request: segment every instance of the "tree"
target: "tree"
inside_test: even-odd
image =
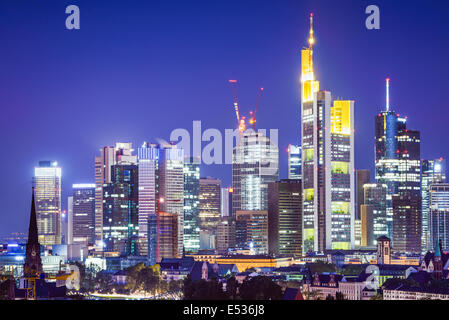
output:
[[[335,264],[328,263],[320,261],[317,261],[319,262],[307,264],[308,267],[312,274],[319,273],[317,274],[324,273],[333,273],[337,271],[337,268]]]
[[[262,276],[258,276],[250,279],[245,279],[240,287],[240,297],[244,300],[281,300],[283,295],[282,294],[282,288],[267,277]]]
[[[326,300],[337,300],[330,294],[328,294],[326,298]]]
[[[238,282],[235,278],[234,275],[227,280],[226,289],[226,293],[228,297],[228,299],[233,300],[235,300],[237,297],[238,286],[239,286]]]

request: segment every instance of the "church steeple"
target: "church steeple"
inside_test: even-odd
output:
[[[27,244],[39,243],[38,238],[37,219],[35,207],[34,191],[33,187],[32,196],[31,208],[30,217],[29,228]]]
[[[29,228],[28,237],[26,248],[26,254],[24,267],[24,271],[25,275],[30,276],[40,275],[43,269],[42,264],[40,253],[40,245],[38,239],[37,217],[36,215],[34,195],[34,189],[33,187],[32,196],[32,200],[31,207]]]

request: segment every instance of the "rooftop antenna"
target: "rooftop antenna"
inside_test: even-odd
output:
[[[386,110],[388,113],[390,105],[389,92],[389,86],[390,78],[387,78],[386,81]]]

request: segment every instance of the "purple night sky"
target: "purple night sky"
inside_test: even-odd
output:
[[[39,160],[57,160],[63,171],[63,210],[73,183],[94,182],[94,157],[102,146],[131,141],[136,147],[144,141],[168,140],[172,130],[182,127],[192,132],[192,121],[201,119],[203,129],[214,128],[218,129],[235,128],[236,122],[229,79],[238,79],[239,99],[244,115],[255,105],[258,87],[265,87],[258,114],[258,128],[279,128],[281,179],[287,176],[287,144],[300,142],[300,94],[299,89],[300,49],[307,45],[309,12],[315,13],[315,67],[321,88],[332,92],[334,98],[355,99],[356,153],[356,169],[374,168],[374,116],[385,107],[384,78],[391,77],[391,109],[408,116],[409,129],[421,130],[421,158],[449,157],[447,138],[449,71],[448,1],[410,1],[396,0],[290,1],[233,0],[217,1],[82,1],[49,0],[43,1],[3,0],[0,5],[0,133],[3,142],[1,164],[3,171],[1,185],[0,236],[27,229],[33,169]],[[200,175],[221,178],[225,187],[231,184],[231,165],[202,166]],[[79,5],[81,13],[81,30],[65,29],[65,7],[71,4]],[[367,30],[365,9],[370,3],[380,6],[381,30]]]

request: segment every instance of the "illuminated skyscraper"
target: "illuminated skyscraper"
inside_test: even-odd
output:
[[[375,175],[376,183],[386,184],[388,189],[387,196],[387,213],[388,237],[393,239],[392,244],[393,248],[395,247],[393,233],[393,212],[392,197],[395,195],[403,195],[409,190],[413,196],[417,193],[420,198],[420,139],[418,131],[411,131],[406,128],[407,117],[400,117],[400,115],[390,109],[389,92],[389,83],[390,79],[387,79],[386,111],[379,113],[375,118]]]
[[[94,213],[95,205],[95,184],[75,184],[72,186],[73,192],[71,214],[72,215],[71,222],[72,234],[71,232],[72,240],[71,238],[73,244],[77,244],[90,245],[94,244],[95,234],[95,217]]]
[[[139,206],[138,213],[139,237],[139,254],[143,256],[148,256],[151,264],[156,263],[156,218],[157,180],[157,175],[159,152],[158,146],[154,144],[144,142],[142,146],[138,150],[137,158],[138,160],[138,182],[139,186],[138,197],[138,202]]]
[[[115,147],[111,146],[107,146],[100,149],[100,155],[95,157],[95,229],[97,250],[102,250],[103,245],[102,241],[103,237],[103,186],[105,184],[111,183],[111,167],[116,164],[135,164],[137,161],[137,157],[132,155],[132,143],[116,143]]]
[[[441,240],[442,247],[446,249],[449,248],[449,184],[445,183],[435,183],[430,185],[430,196],[429,200],[430,204],[429,225],[430,237],[429,243],[437,243]]]
[[[104,251],[111,253],[123,255],[138,255],[138,166],[134,164],[116,164],[111,167],[111,183],[103,184],[103,235]]]
[[[382,236],[387,236],[388,232],[387,217],[387,206],[386,202],[387,188],[386,184],[366,184],[363,186],[364,196],[364,202],[361,206],[361,210],[364,208],[366,215],[365,217],[370,219],[367,224],[371,227],[368,227],[362,223],[362,229],[365,228],[370,236],[366,238],[366,242],[365,246],[376,246],[376,239]]]
[[[236,246],[240,249],[249,250],[251,254],[268,254],[268,211],[264,210],[238,210],[236,213]]]
[[[430,185],[436,183],[446,183],[446,160],[442,158],[438,159],[432,160],[421,160],[422,174],[422,242],[422,249],[423,253],[429,250],[432,250],[432,245],[434,242],[430,241],[430,232],[429,223],[430,207],[429,200]]]
[[[361,216],[360,211],[360,206],[365,203],[364,202],[364,185],[370,183],[370,171],[368,170],[356,170],[356,220],[359,220]]]
[[[196,253],[200,248],[200,174],[200,164],[195,162],[195,158],[191,157],[190,159],[186,159],[184,165],[184,247],[186,252],[191,252]]]
[[[302,256],[302,189],[302,184],[300,180],[296,179],[286,179],[270,183],[268,188],[269,192],[268,229],[269,253],[277,255],[288,255],[298,257]]]
[[[61,167],[58,167],[57,161],[39,161],[39,165],[34,170],[33,182],[35,190],[35,200],[39,241],[41,245],[61,244],[61,222],[60,218],[61,212]]]
[[[278,147],[267,137],[261,132],[256,132],[249,130],[242,134],[239,144],[233,150],[232,177],[232,210],[234,217],[236,211],[243,210],[268,210],[268,183],[273,182],[278,180],[279,172],[279,156]]]
[[[327,249],[351,249],[354,245],[354,220],[355,216],[354,191],[354,101],[344,100],[335,100],[332,105],[331,92],[319,90],[319,82],[315,80],[313,65],[313,45],[315,41],[313,29],[313,15],[310,16],[309,48],[301,50],[301,127],[303,202],[303,251],[321,251]]]
[[[224,254],[228,253],[228,249],[234,249],[236,244],[236,225],[234,217],[227,216],[221,217],[219,223],[217,227],[216,242],[216,250],[218,254]]]
[[[184,243],[184,159],[184,150],[179,148],[175,145],[166,145],[161,147],[158,166],[158,189],[159,211],[177,215],[177,222],[178,226],[177,230],[178,234],[177,239],[178,244],[177,249],[178,256],[182,256]]]
[[[301,172],[302,174],[301,165],[301,146],[289,145],[288,148],[288,179],[292,180],[297,179],[295,180],[301,179]]]
[[[220,219],[221,203],[221,180],[210,177],[200,179],[200,192],[199,196],[200,210],[199,214],[200,220],[200,232],[205,240],[201,249],[211,249],[215,248],[215,243],[216,230]]]

